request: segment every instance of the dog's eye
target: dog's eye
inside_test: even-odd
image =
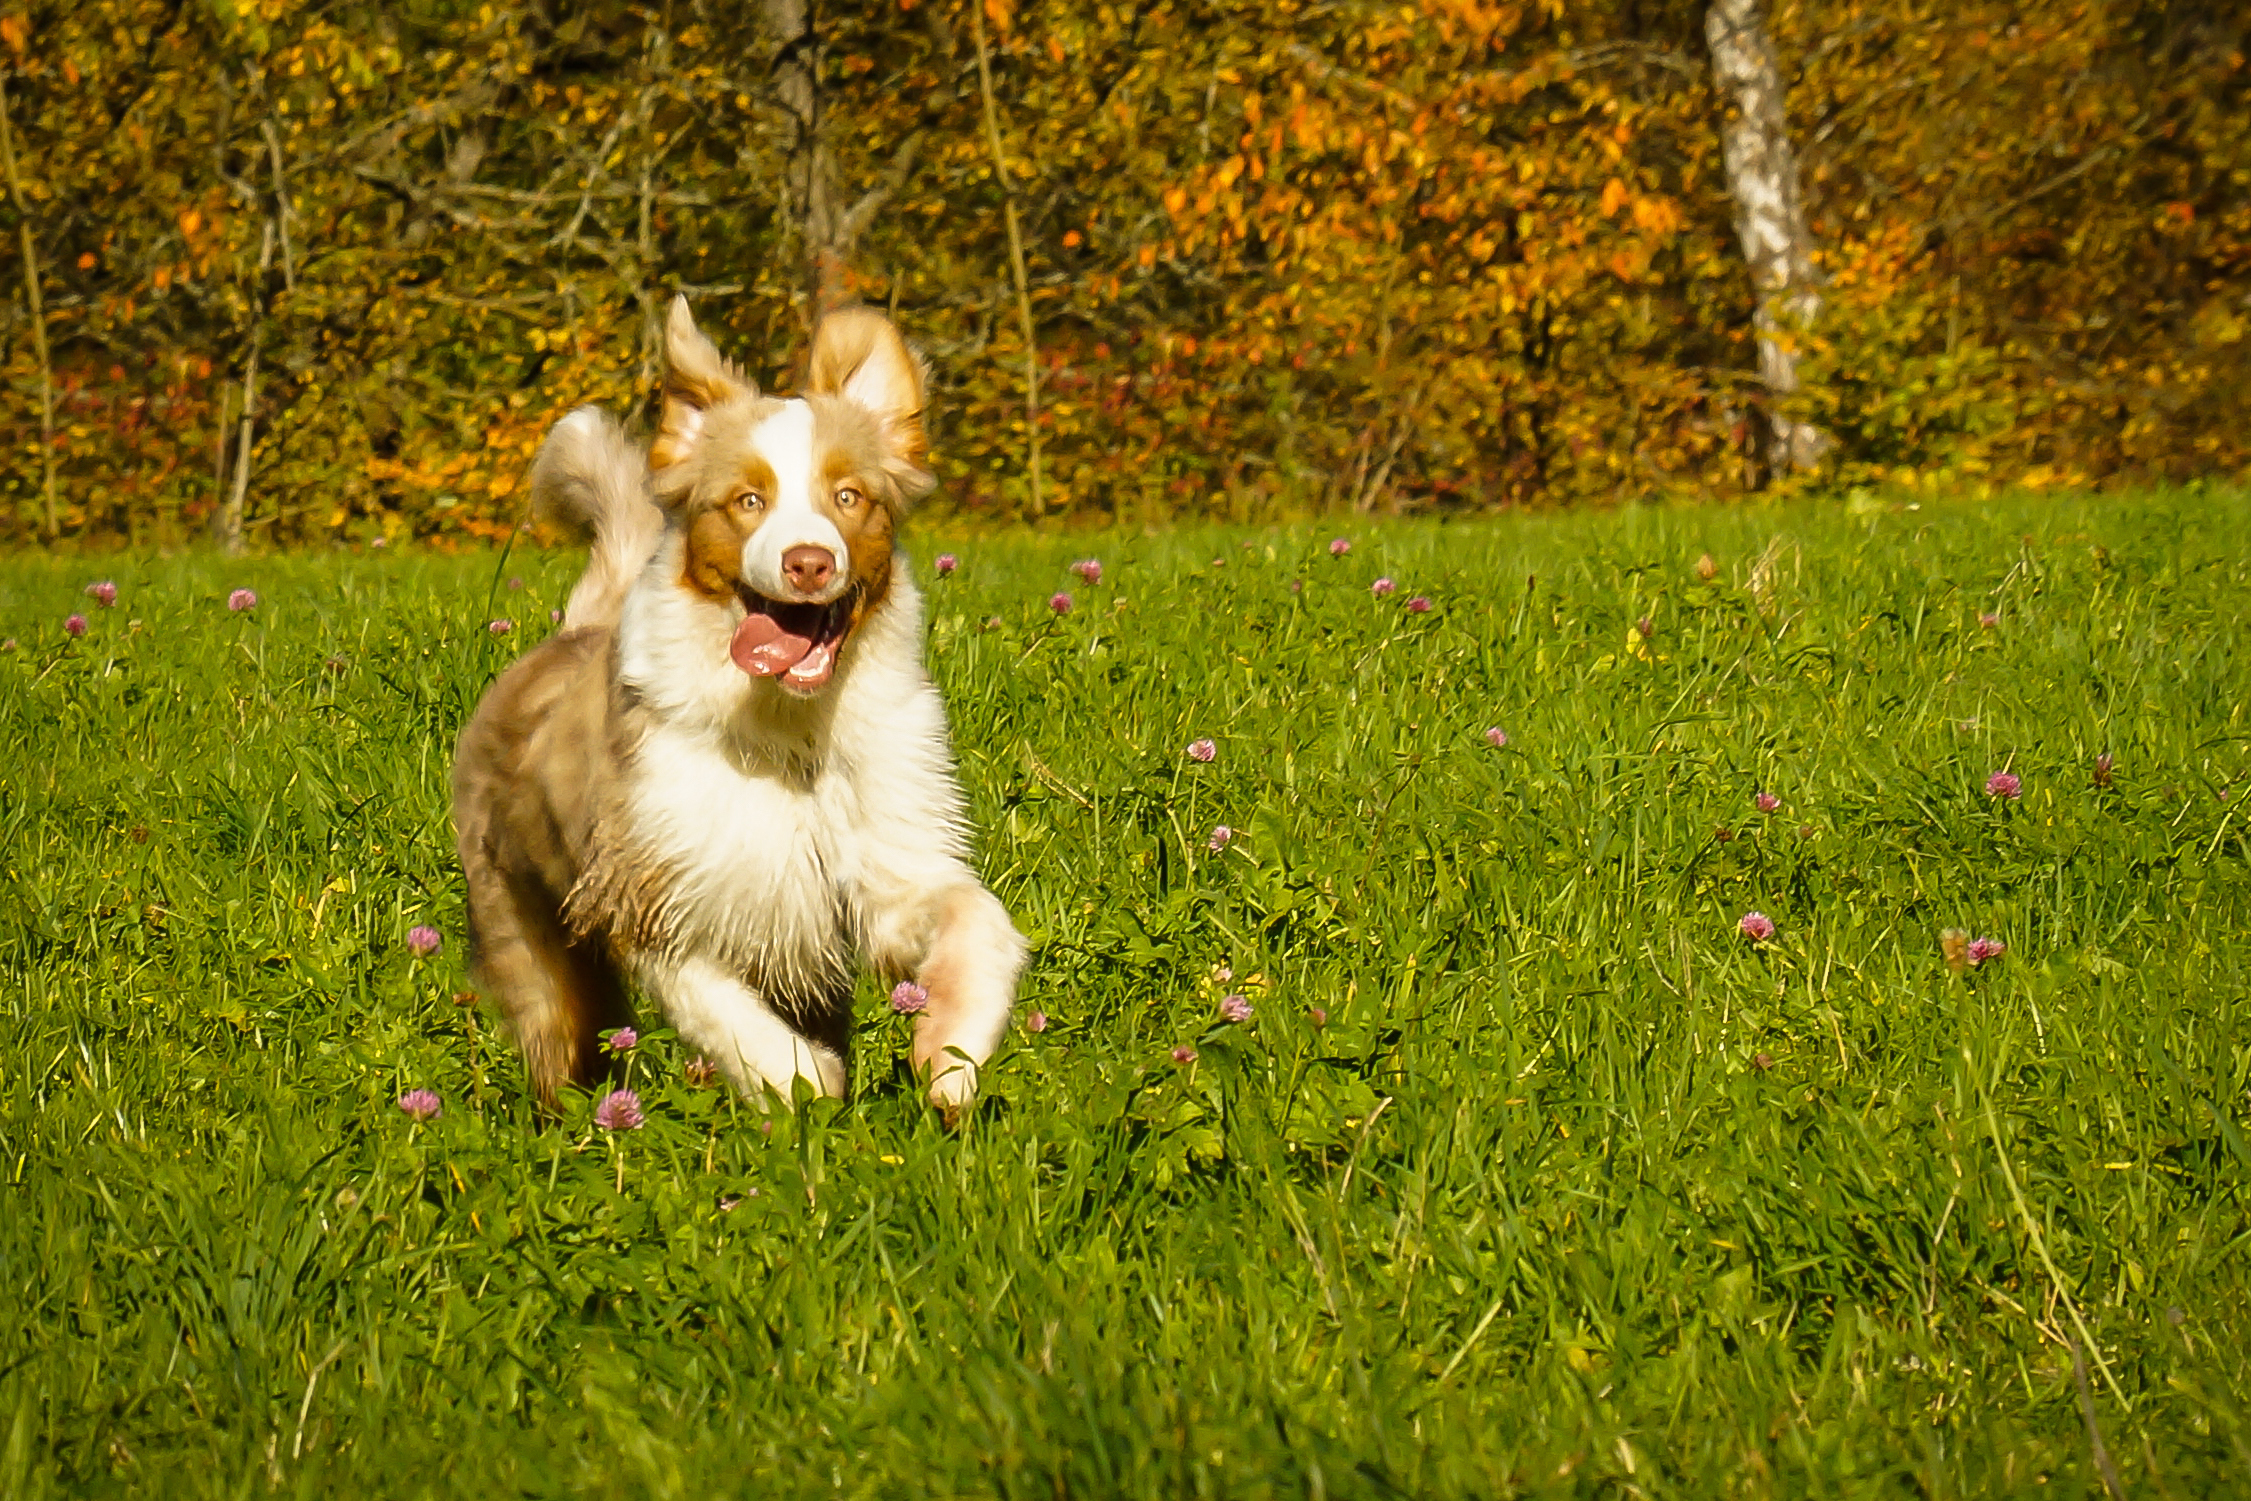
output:
[[[736,509],[746,512],[755,512],[763,509],[765,505],[765,497],[754,491],[743,491],[733,497],[732,504]]]
[[[836,501],[839,506],[848,510],[853,508],[860,503],[863,497],[857,489],[847,486],[839,489],[836,493]]]

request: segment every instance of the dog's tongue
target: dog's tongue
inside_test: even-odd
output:
[[[737,666],[750,675],[763,677],[782,676],[791,687],[810,690],[823,686],[833,674],[838,644],[833,638],[817,642],[810,636],[791,633],[775,617],[761,612],[747,615],[731,640],[730,656]]]
[[[762,613],[748,614],[733,636],[729,654],[736,665],[750,675],[764,677],[780,675],[798,666],[814,648],[811,637],[789,633],[774,616]],[[826,670],[819,675],[825,680]]]

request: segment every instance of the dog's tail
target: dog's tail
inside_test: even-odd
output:
[[[581,407],[559,421],[545,439],[530,471],[533,504],[539,514],[592,530],[589,564],[566,605],[564,630],[617,624],[627,593],[654,551],[663,529],[663,514],[651,500],[647,464],[615,419],[596,407]]]

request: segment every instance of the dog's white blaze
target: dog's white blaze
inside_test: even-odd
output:
[[[806,1077],[823,1096],[842,1097],[847,1083],[843,1061],[834,1052],[799,1035],[754,992],[707,960],[693,958],[677,964],[645,959],[637,967],[642,985],[665,997],[667,1012],[681,1035],[723,1067],[738,1089],[755,1097],[769,1085],[788,1101],[795,1078]]]
[[[793,547],[808,545],[825,548],[834,558],[835,570],[827,587],[808,597],[816,603],[829,603],[844,593],[850,584],[851,557],[839,530],[817,507],[813,412],[804,400],[790,400],[752,432],[751,445],[773,470],[777,492],[769,498],[767,516],[744,545],[742,577],[753,590],[769,599],[792,600],[802,598],[782,572],[782,557]]]

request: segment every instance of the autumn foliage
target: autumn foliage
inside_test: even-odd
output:
[[[868,212],[846,271],[854,293],[893,312],[934,362],[942,501],[980,514],[1128,518],[1733,497],[1768,484],[2030,486],[2242,472],[2251,462],[2251,92],[2243,24],[2189,5],[1885,0],[1769,11],[1826,286],[1794,409],[1837,440],[1821,473],[1785,482],[1762,460],[1750,283],[1734,238],[1698,5],[1161,1],[983,2],[1001,157],[1021,224],[1041,386],[1042,493],[1028,485],[1023,336],[964,0],[894,1],[815,13],[824,171]],[[774,108],[771,2],[672,7],[56,0],[0,15],[0,60],[25,211],[4,207],[7,308],[0,528],[26,538],[42,527],[40,379],[22,270],[28,241],[53,352],[60,526],[89,537],[180,538],[205,524],[236,477],[246,384],[253,395],[246,521],[253,544],[384,533],[501,536],[520,519],[523,463],[547,422],[582,401],[645,410],[662,302],[685,289],[706,325],[770,384],[788,385],[814,305],[803,232],[783,189],[796,143]]]

